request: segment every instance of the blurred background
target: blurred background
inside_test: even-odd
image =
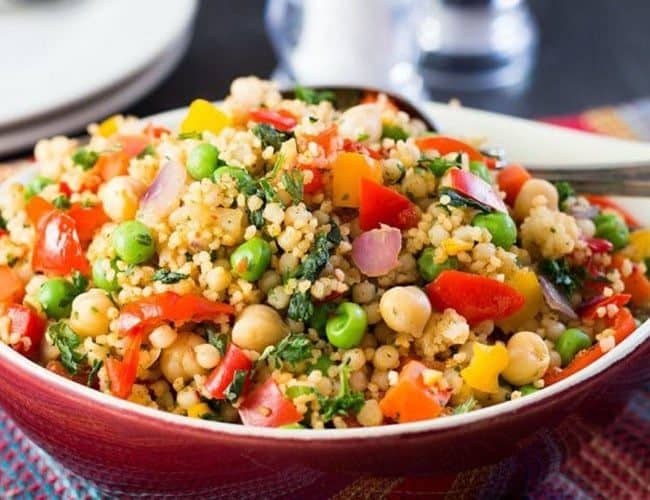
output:
[[[444,101],[457,97],[464,105],[526,117],[551,116],[576,112],[587,108],[630,101],[650,96],[649,30],[650,0],[363,0],[250,0],[235,2],[224,0],[49,0],[0,0],[0,141],[0,158],[25,153],[35,138],[59,132],[73,133],[83,130],[81,125],[119,110],[142,116],[185,105],[198,96],[216,100],[227,94],[231,79],[243,75],[273,76],[287,83],[295,75],[304,83],[361,83],[383,86],[415,98],[427,98]]]

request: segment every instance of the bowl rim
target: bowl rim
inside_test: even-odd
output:
[[[152,419],[161,423],[189,428],[197,431],[219,433],[232,436],[276,440],[321,441],[370,439],[392,436],[400,436],[448,430],[516,413],[540,403],[572,388],[596,376],[629,355],[650,338],[650,319],[648,319],[623,341],[590,365],[549,387],[529,395],[463,414],[403,424],[388,424],[372,427],[363,427],[339,429],[280,429],[249,426],[191,418],[144,406],[106,394],[58,375],[20,354],[0,341],[0,359],[14,365],[27,375],[79,398],[89,400],[113,411]],[[35,164],[9,177],[0,184],[0,193],[12,182],[22,182],[37,172]]]

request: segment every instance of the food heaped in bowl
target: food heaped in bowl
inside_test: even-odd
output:
[[[284,100],[272,83],[248,77],[234,81],[231,94],[220,107],[202,100],[193,102],[178,131],[119,115],[91,127],[89,144],[61,137],[38,143],[35,153],[41,173],[26,185],[9,185],[1,199],[4,232],[0,240],[0,297],[3,303],[0,340],[64,377],[140,404],[191,417],[269,427],[331,427],[370,426],[446,417],[531,394],[576,372],[619,344],[645,316],[650,294],[645,261],[650,255],[650,231],[638,228],[633,218],[606,198],[582,196],[565,183],[553,184],[531,177],[521,165],[496,169],[498,162],[464,141],[430,133],[382,95],[368,95],[352,107],[338,110],[333,94],[299,89],[296,100]]]

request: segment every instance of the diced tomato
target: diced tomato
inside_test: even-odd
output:
[[[285,110],[281,110],[275,111],[261,108],[259,109],[254,109],[249,112],[249,118],[253,121],[270,125],[279,130],[284,132],[288,132],[294,129],[297,124],[297,121],[294,115]]]
[[[205,382],[205,388],[215,399],[225,399],[224,392],[233,380],[236,371],[250,371],[253,366],[251,359],[242,350],[232,343],[230,343],[223,359],[217,367],[210,373]],[[250,372],[246,377],[242,394],[246,392],[246,389],[250,382]]]
[[[382,155],[380,152],[370,148],[361,143],[348,139],[344,139],[343,146],[343,150],[347,152],[360,153],[370,157],[376,160],[382,159]]]
[[[422,379],[422,373],[427,367],[418,361],[410,361],[402,368],[397,384],[389,389],[379,404],[383,414],[387,417],[402,423],[437,418],[442,412],[442,406],[438,396],[425,385]]]
[[[124,175],[127,173],[130,159],[126,153],[122,151],[115,151],[113,152],[105,153],[101,154],[94,168],[95,168],[103,180],[107,181],[114,177]]]
[[[322,191],[324,186],[323,175],[322,171],[320,169],[312,167],[301,167],[301,170],[306,171],[310,171],[312,175],[311,180],[307,183],[305,183],[303,189],[305,194],[314,194]]]
[[[75,220],[76,224],[77,233],[82,244],[87,243],[91,241],[96,231],[104,224],[110,220],[104,211],[101,202],[91,206],[85,206],[80,203],[74,203],[66,213]]]
[[[124,399],[129,397],[136,379],[139,360],[140,349],[144,334],[142,332],[129,338],[129,343],[121,360],[111,357],[107,358],[105,362],[106,369],[110,384],[111,393],[116,396]]]
[[[456,168],[452,168],[448,172],[450,183],[450,187],[456,191],[496,210],[507,213],[507,208],[503,201],[493,187],[482,179],[470,172]]]
[[[46,369],[56,374],[65,378],[82,384],[86,384],[88,379],[88,371],[83,372],[81,371],[75,374],[71,374],[64,366],[60,361],[56,360],[52,360],[47,363]],[[97,385],[93,385],[94,388],[98,388]]]
[[[30,308],[23,305],[15,304],[11,304],[7,310],[7,316],[10,321],[9,331],[11,336],[16,336],[20,339],[17,344],[11,345],[15,350],[24,354],[30,357],[36,354],[39,350],[41,341],[45,332],[46,325],[46,321]]]
[[[589,248],[595,253],[610,253],[614,248],[613,244],[609,241],[601,238],[594,238],[592,237],[585,240]]]
[[[26,207],[26,211],[28,218],[33,225],[37,227],[44,216],[53,211],[57,208],[51,203],[47,201],[43,198],[39,196],[33,196],[28,202]]]
[[[313,142],[320,146],[324,151],[326,156],[335,151],[336,147],[336,139],[338,130],[336,125],[334,124],[325,129],[317,135],[305,135],[304,137],[307,143]]]
[[[139,154],[150,144],[150,140],[148,136],[141,134],[136,134],[132,135],[120,135],[116,136],[115,140],[129,160]]]
[[[426,286],[425,290],[433,307],[440,311],[451,308],[467,319],[468,323],[475,324],[485,320],[499,320],[507,318],[522,308],[526,300],[524,296],[513,287],[493,279],[475,274],[453,270],[445,270],[433,281]]]
[[[603,209],[609,209],[617,212],[631,229],[635,229],[640,227],[640,224],[634,216],[609,197],[601,195],[585,195],[585,198],[593,205]]]
[[[170,130],[163,126],[155,125],[153,123],[149,123],[144,130],[144,134],[150,139],[158,139],[164,134],[171,134]]]
[[[8,266],[0,266],[0,303],[4,303],[19,302],[23,297],[25,293],[25,285],[20,277],[15,270]]]
[[[380,223],[401,229],[405,229],[417,226],[419,216],[417,208],[409,199],[393,190],[363,177],[360,186],[360,199],[359,220],[360,228],[365,231],[380,227]]]
[[[294,424],[302,420],[302,416],[298,411],[292,402],[286,399],[271,377],[262,384],[249,393],[239,407],[239,415],[244,425],[263,427],[279,427],[285,425]]]
[[[621,271],[621,278],[625,286],[624,290],[632,296],[632,303],[638,307],[646,307],[650,301],[650,281],[642,270],[640,266],[636,264],[632,264],[632,272],[626,275]],[[613,256],[612,263],[614,268],[621,270],[626,259],[623,255],[618,254]]]
[[[432,135],[430,136],[423,136],[415,139],[416,144],[420,150],[425,151],[432,150],[436,150],[439,154],[443,156],[450,153],[466,153],[470,160],[483,161],[484,159],[483,155],[475,148],[461,141],[451,137],[436,135]]]
[[[571,362],[563,369],[557,367],[548,371],[544,377],[545,387],[558,382],[579,371],[603,356],[604,353],[600,347],[600,343],[597,343],[592,346],[577,353]],[[621,308],[611,322],[611,326],[614,330],[614,335],[615,345],[619,344],[633,332],[637,328],[635,320],[628,308]]]
[[[594,319],[598,316],[597,312],[599,308],[604,307],[606,308],[609,305],[617,305],[619,308],[625,306],[631,299],[631,294],[616,294],[609,297],[604,297],[585,308],[583,308],[578,312],[583,319]]]
[[[148,331],[166,322],[173,322],[178,326],[187,322],[211,321],[223,315],[233,315],[235,311],[234,307],[228,304],[210,301],[202,296],[195,294],[180,295],[174,292],[165,292],[142,298],[130,303],[123,307],[118,318],[118,330],[121,335],[133,335]]]
[[[502,169],[497,176],[497,182],[500,190],[506,193],[506,201],[509,205],[513,206],[519,192],[526,181],[532,178],[531,174],[522,166],[517,164],[511,164]]]
[[[73,192],[69,185],[65,182],[63,182],[63,181],[59,183],[59,192],[69,198],[72,194]]]
[[[32,257],[32,266],[35,272],[42,272],[49,275],[64,276],[70,274],[76,269],[85,275],[89,275],[90,267],[82,248],[81,242],[77,233],[75,220],[67,214],[54,210],[43,216],[40,222]]]

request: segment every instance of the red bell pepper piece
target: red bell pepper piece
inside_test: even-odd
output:
[[[382,159],[381,153],[366,146],[358,142],[348,139],[344,139],[343,146],[343,150],[347,152],[351,152],[360,153],[370,157],[376,160]]]
[[[325,129],[317,135],[305,135],[305,139],[308,143],[313,142],[320,146],[324,151],[326,156],[333,152],[336,148],[336,144],[334,140],[336,138],[338,130],[336,125],[334,124]]]
[[[101,154],[95,166],[94,167],[104,181],[107,181],[114,177],[127,174],[130,157],[123,151],[115,151],[113,152],[105,153]]]
[[[25,293],[25,285],[20,277],[15,270],[8,266],[0,266],[0,303],[9,303],[21,301]]]
[[[462,194],[498,211],[507,213],[507,208],[505,204],[493,187],[482,179],[470,172],[456,168],[451,168],[448,173],[450,182],[450,187]]]
[[[33,225],[37,227],[42,218],[47,214],[55,210],[56,210],[55,206],[51,203],[47,201],[43,198],[39,196],[33,196],[29,201],[26,206],[26,211],[28,218]]]
[[[174,292],[165,292],[137,300],[128,304],[122,309],[118,318],[118,330],[121,335],[134,335],[151,330],[165,322],[172,322],[177,325],[188,322],[196,322],[213,320],[219,316],[234,314],[235,310],[232,305],[208,300],[202,296],[194,294],[180,295]]]
[[[90,242],[98,229],[110,220],[104,211],[101,202],[91,206],[85,206],[80,203],[74,203],[66,213],[75,220],[76,224],[77,233],[82,244]]]
[[[631,229],[635,229],[641,227],[641,226],[637,219],[617,203],[607,196],[599,195],[585,195],[585,198],[593,205],[603,209],[610,209],[619,213],[626,223]]]
[[[90,274],[90,266],[85,255],[77,232],[75,219],[66,214],[53,210],[42,216],[40,222],[32,257],[32,266],[34,271],[52,275],[65,276],[77,270],[86,275]]]
[[[401,229],[406,229],[417,226],[419,215],[416,206],[409,199],[393,190],[362,177],[360,187],[360,201],[359,218],[360,228],[365,231],[380,227],[380,223]]]
[[[224,392],[233,380],[236,371],[240,370],[249,372],[253,368],[253,364],[251,360],[242,350],[232,343],[230,343],[223,359],[217,367],[210,373],[205,382],[205,388],[215,399],[225,399]],[[246,377],[243,394],[250,382],[250,373]]]
[[[524,183],[528,180],[532,178],[531,174],[522,166],[517,164],[511,164],[502,169],[497,176],[497,182],[500,190],[506,193],[506,202],[512,206],[515,202],[516,198]]]
[[[153,123],[149,123],[144,130],[144,134],[150,139],[158,139],[164,134],[171,134],[171,131],[167,128],[163,126],[155,125]]]
[[[580,316],[584,319],[596,319],[598,309],[602,307],[606,307],[611,304],[620,307],[624,307],[631,299],[631,294],[616,294],[609,297],[604,297],[594,303],[590,303],[587,307],[581,308],[579,311]]]
[[[511,286],[490,278],[469,273],[453,270],[445,270],[433,281],[426,286],[425,290],[433,307],[440,311],[451,308],[467,319],[468,323],[475,324],[485,320],[498,320],[507,318],[522,308],[526,300],[524,296]]]
[[[132,135],[120,135],[116,136],[115,140],[129,160],[139,154],[150,144],[150,140],[148,136],[141,134],[136,134]]]
[[[46,328],[46,321],[30,308],[23,305],[15,304],[11,304],[7,310],[7,315],[10,321],[10,336],[19,336],[19,342],[11,346],[16,350],[30,357],[37,353]]]
[[[571,362],[563,369],[556,367],[550,370],[545,374],[544,379],[545,387],[558,382],[579,371],[603,356],[604,353],[601,348],[599,342],[586,349],[578,352]],[[617,314],[613,319],[611,327],[614,329],[614,335],[615,345],[619,344],[633,332],[637,328],[635,320],[628,308],[621,308]]]
[[[284,396],[273,379],[269,378],[261,385],[256,388],[246,396],[239,408],[239,415],[244,425],[263,427],[279,427],[285,425],[294,424],[302,420],[302,416],[298,411],[293,403],[284,397]]]
[[[73,191],[67,183],[63,181],[59,183],[59,191],[65,196],[69,198],[72,194]]]
[[[142,332],[130,337],[129,344],[126,349],[122,361],[111,357],[106,360],[105,365],[110,384],[111,393],[116,396],[125,399],[130,395],[136,379],[139,360],[140,347],[143,339],[144,333]]]
[[[461,141],[451,137],[445,136],[431,135],[433,136],[424,136],[416,138],[415,141],[419,149],[424,151],[431,150],[436,150],[439,154],[443,156],[450,153],[466,153],[470,160],[484,161],[484,156],[475,148]]]
[[[253,121],[270,125],[279,130],[284,132],[288,132],[294,129],[297,124],[297,121],[294,115],[285,110],[281,110],[275,111],[261,108],[252,110],[249,113],[249,118]]]
[[[610,241],[600,238],[594,238],[592,237],[585,240],[589,248],[595,253],[609,253],[614,249],[613,245]]]
[[[303,190],[305,194],[314,194],[322,191],[324,186],[323,175],[321,170],[317,168],[313,167],[301,167],[301,170],[306,171],[310,171],[312,175],[311,180],[303,185]]]

